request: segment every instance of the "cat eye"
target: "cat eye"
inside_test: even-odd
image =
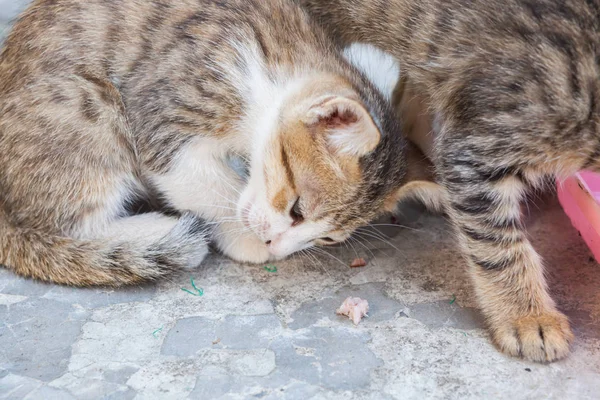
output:
[[[323,237],[318,240],[320,240],[327,243],[332,244],[337,242],[333,239],[329,237]]]
[[[298,197],[291,209],[290,211],[290,215],[293,220],[292,226],[295,226],[303,222],[304,220],[300,207],[300,197]]]

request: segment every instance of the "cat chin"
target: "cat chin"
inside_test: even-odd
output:
[[[285,258],[293,254],[314,246],[305,244],[303,245],[299,243],[280,243],[274,242],[268,246],[269,252],[274,259],[280,260]]]

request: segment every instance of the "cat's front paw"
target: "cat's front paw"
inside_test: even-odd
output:
[[[227,256],[238,262],[257,264],[267,262],[271,256],[268,250],[267,245],[256,236],[249,233],[245,233],[240,235],[226,235],[216,242],[220,250]]]
[[[569,325],[568,318],[557,311],[553,311],[536,316],[527,316],[513,319],[492,327],[493,339],[502,351],[513,356],[521,357],[530,361],[543,362],[550,362],[558,360],[568,355],[570,344],[574,337]]]

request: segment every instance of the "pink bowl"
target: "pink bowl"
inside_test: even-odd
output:
[[[594,255],[595,259],[600,263],[600,174],[598,174],[586,171],[582,171],[563,181],[558,181],[557,185],[559,201],[572,223],[579,232]]]

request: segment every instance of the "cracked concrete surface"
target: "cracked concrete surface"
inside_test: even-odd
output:
[[[388,237],[386,242],[374,239],[378,231],[361,231],[360,240],[308,258],[297,256],[278,264],[274,274],[258,266],[240,265],[214,254],[199,268],[152,286],[118,290],[69,288],[23,280],[0,268],[0,399],[247,399],[466,399],[492,398],[521,399],[592,399],[600,397],[600,268],[551,195],[531,206],[527,224],[534,244],[546,260],[551,289],[559,305],[570,317],[577,336],[570,358],[550,365],[534,364],[503,356],[492,346],[474,302],[460,256],[443,218],[425,214],[418,205],[403,205],[398,221],[402,226],[381,226],[377,229]],[[349,295],[367,298],[371,314],[357,327],[334,311]],[[0,32],[24,1],[0,0]],[[357,255],[370,261],[364,269],[347,267]],[[191,289],[190,276],[205,293],[196,297],[180,289]]]

